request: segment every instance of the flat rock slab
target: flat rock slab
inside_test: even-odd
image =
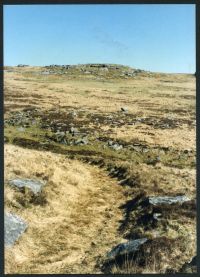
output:
[[[4,220],[5,229],[4,234],[4,242],[5,246],[12,246],[18,238],[22,235],[28,226],[28,224],[19,217],[13,214],[9,213],[5,213]]]
[[[149,197],[148,199],[150,204],[155,205],[155,206],[161,204],[171,204],[178,203],[182,204],[183,203],[192,200],[185,196],[173,196],[175,197],[165,196],[162,197],[160,196],[157,197]]]
[[[139,250],[139,247],[143,244],[148,240],[147,238],[144,238],[140,239],[132,240],[126,243],[122,243],[113,248],[107,255],[107,258],[110,260],[112,260],[116,258],[117,257],[127,254],[133,253]]]
[[[44,184],[39,181],[28,179],[12,179],[14,180],[10,180],[9,183],[11,185],[20,188],[18,189],[25,187],[29,188],[34,194],[40,193]]]

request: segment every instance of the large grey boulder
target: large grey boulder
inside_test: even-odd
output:
[[[39,181],[34,180],[30,179],[12,179],[14,180],[10,180],[9,183],[12,186],[19,188],[19,189],[27,187],[28,188],[35,194],[36,194],[40,193],[42,189],[45,184]]]
[[[138,251],[141,245],[145,243],[148,239],[146,238],[141,238],[143,239],[130,240],[130,241],[126,243],[122,243],[113,248],[107,255],[108,260],[113,260],[120,256],[125,255],[132,254],[137,251]]]
[[[186,196],[182,195],[184,196],[165,196],[149,197],[148,199],[149,203],[155,206],[158,205],[166,204],[170,205],[171,204],[178,203],[182,204],[183,203],[192,200]]]
[[[5,213],[4,220],[4,242],[5,246],[9,247],[13,245],[15,242],[15,241],[19,239],[19,238],[22,234],[27,229],[28,225],[27,223],[18,216],[10,213]]]

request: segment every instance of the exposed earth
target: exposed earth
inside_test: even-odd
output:
[[[86,65],[34,67],[28,66],[4,67],[4,108],[5,178],[5,213],[27,226],[11,245],[5,247],[5,273],[37,274],[114,273],[177,273],[196,272],[196,129],[196,97],[195,76],[188,74],[172,74],[154,73],[119,65],[97,64]],[[12,240],[16,232],[12,233],[14,229],[10,228],[6,235],[12,234]]]

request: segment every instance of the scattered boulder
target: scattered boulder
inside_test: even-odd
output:
[[[126,112],[128,112],[128,108],[126,107],[121,107],[121,111],[124,112],[128,113]]]
[[[135,121],[136,124],[144,121],[142,118],[136,118],[136,123]]]
[[[74,111],[70,113],[72,117],[77,117],[78,113],[77,115],[77,112]]]
[[[152,159],[148,159],[146,163],[150,165],[155,165],[161,161],[161,160],[160,156],[156,156],[158,157]]]
[[[123,147],[123,146],[117,143],[112,142],[114,141],[109,140],[108,142],[108,146],[113,149],[117,151],[122,149]]]
[[[122,243],[113,248],[107,255],[108,260],[115,260],[117,257],[129,254],[131,254],[139,250],[140,246],[145,243],[148,239],[146,238],[141,238],[143,239],[130,240],[130,241],[126,243]]]
[[[19,238],[24,232],[27,229],[28,225],[27,223],[18,216],[10,213],[5,213],[4,220],[5,229],[4,236],[4,242],[5,246],[9,247],[13,245],[15,242],[15,241],[19,239]]]
[[[164,196],[150,197],[148,198],[148,202],[154,206],[166,204],[170,205],[175,203],[179,203],[181,204],[185,202],[192,200],[186,196],[182,195],[184,196]]]
[[[104,72],[108,72],[110,70],[106,67],[103,67],[99,69],[100,71]]]
[[[78,129],[73,127],[71,127],[70,130],[70,132],[73,136],[77,134],[78,133]]]
[[[41,75],[49,75],[51,73],[48,71],[45,71],[41,72]]]
[[[133,147],[131,147],[134,151],[139,152],[143,151],[141,150],[143,149],[139,146],[134,146],[130,145]]]
[[[75,142],[76,145],[87,145],[88,143],[88,139],[86,138],[82,138],[80,139],[79,139],[76,141]]]
[[[66,143],[65,138],[65,134],[66,136],[65,132],[62,132],[58,130],[55,134],[56,141],[62,143]]]
[[[107,118],[107,119],[112,120],[113,118],[112,114],[111,116],[110,114]]]
[[[160,162],[161,160],[160,156],[157,156],[156,159],[157,162]]]
[[[108,146],[112,146],[113,145],[113,141],[109,140],[108,142]]]
[[[20,127],[16,129],[20,132],[24,132],[25,130],[25,128],[24,127]]]
[[[39,181],[34,180],[30,179],[12,179],[14,180],[10,180],[9,183],[12,186],[16,187],[20,189],[24,188],[28,188],[35,194],[36,194],[40,193],[44,185],[44,183],[42,183]]]
[[[124,147],[121,145],[117,144],[113,144],[111,147],[115,150],[117,151],[122,149]]]
[[[154,220],[159,221],[161,218],[162,214],[160,213],[153,213],[153,219],[156,219]]]
[[[144,153],[148,153],[149,151],[149,149],[145,148],[143,148],[142,151]]]

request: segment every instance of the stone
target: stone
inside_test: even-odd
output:
[[[142,150],[142,148],[138,146],[133,146],[133,150],[137,152],[141,152]]]
[[[82,139],[78,139],[75,143],[77,145],[87,145],[88,143],[88,139],[86,138],[80,138]]]
[[[70,128],[70,133],[74,135],[78,133],[78,129],[73,127]]]
[[[24,132],[25,130],[25,128],[24,127],[20,127],[16,129],[20,132]]]
[[[113,149],[115,150],[119,150],[123,148],[123,146],[118,144],[119,143],[115,143],[111,140],[108,141],[108,146]]]
[[[28,226],[28,224],[18,216],[13,214],[9,213],[6,212],[4,218],[4,224],[5,228],[4,235],[4,242],[5,246],[9,247],[13,245],[14,244],[16,240],[18,240],[20,236],[24,233]]]
[[[45,71],[41,72],[41,75],[49,75],[51,73],[48,71]]]
[[[34,125],[38,124],[37,123],[36,119],[35,121],[34,119],[31,124]]]
[[[73,117],[76,117],[77,116],[77,112],[73,111],[72,114]]]
[[[161,160],[160,156],[157,156],[156,159],[157,162],[160,162]]]
[[[55,134],[57,142],[62,142],[64,140],[65,136],[65,132],[62,132],[58,130]],[[61,127],[58,127],[59,130]]]
[[[113,260],[118,257],[124,255],[133,253],[139,250],[140,246],[145,243],[148,239],[146,238],[141,238],[143,239],[130,240],[129,242],[125,243],[123,243],[119,244],[115,247],[107,254],[107,258],[110,260]]]
[[[126,107],[121,107],[121,111],[126,112],[128,112],[128,108]]]
[[[45,184],[40,182],[41,181],[38,181],[30,179],[12,179],[14,180],[10,180],[9,183],[12,186],[16,187],[20,189],[26,187],[30,189],[34,194],[36,194],[40,193],[42,189]]]
[[[163,215],[160,213],[153,213],[153,219],[156,219],[154,220],[158,221],[162,218],[159,218]]]
[[[100,71],[107,72],[110,70],[106,67],[102,67],[104,68],[100,68]]]
[[[113,141],[109,140],[108,142],[108,146],[112,146],[113,145]]]
[[[153,205],[154,206],[165,204],[166,206],[166,204],[170,205],[175,203],[179,203],[181,204],[185,202],[192,200],[186,196],[182,195],[184,196],[165,196],[149,197],[148,199],[149,203]]]
[[[112,148],[117,151],[122,149],[123,147],[123,146],[118,144],[114,144],[113,143]]]

